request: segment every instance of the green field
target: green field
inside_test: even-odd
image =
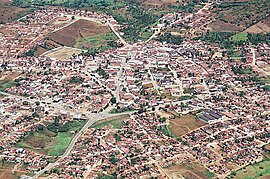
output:
[[[121,116],[108,119],[106,119],[106,120],[95,123],[92,127],[94,128],[101,129],[105,127],[110,127],[116,129],[120,129],[122,125],[124,120],[129,118],[129,115],[121,115]]]
[[[30,149],[36,152],[44,154],[50,156],[59,156],[63,154],[68,146],[74,135],[75,134],[71,131],[77,131],[81,129],[87,121],[75,121],[71,122],[68,122],[66,126],[67,130],[66,132],[57,132],[49,130],[51,128],[45,128],[32,133],[27,136],[20,142],[15,146],[20,147]]]
[[[11,81],[1,84],[0,85],[0,91],[3,92],[8,88],[9,88],[16,85],[17,83],[18,82]]]
[[[247,41],[248,39],[248,33],[240,33],[233,35],[230,39],[231,41],[236,42],[243,41]]]
[[[233,173],[228,177],[232,178],[239,179],[251,179],[264,178],[269,178],[270,176],[270,160],[268,159],[266,159],[262,161],[248,166],[235,172],[231,172]]]
[[[77,40],[73,46],[77,48],[83,48],[83,46],[88,44],[90,45],[92,49],[97,49],[106,50],[110,48],[110,44],[109,46],[108,42],[116,41],[118,39],[116,35],[113,33],[110,33],[101,35],[87,37],[85,38],[81,38]]]

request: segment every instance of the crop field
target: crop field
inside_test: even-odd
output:
[[[102,35],[106,34],[111,32],[111,30],[108,26],[101,24],[96,23],[88,20],[84,20],[80,19],[73,23],[68,26],[64,27],[64,28],[52,33],[48,35],[48,38],[57,43],[66,46],[71,46],[77,42],[77,40],[82,39],[80,38],[85,38]]]
[[[206,123],[200,120],[196,119],[194,115],[183,115],[185,116],[177,117],[174,119],[170,119],[170,121],[169,130],[177,137],[179,137],[191,131],[201,127],[205,125],[206,125]]]
[[[43,129],[30,134],[17,144],[18,147],[27,148],[39,153],[41,153],[50,156],[58,156],[62,155],[72,139],[74,134],[71,132],[78,130],[82,128],[86,121],[77,121],[75,122],[70,122],[70,124],[67,132],[55,132],[51,131],[46,128]]]
[[[214,176],[214,174],[210,172],[200,164],[198,163],[183,163],[185,164],[177,165],[172,165],[166,168],[163,168],[164,171],[168,174],[171,179],[185,178],[200,179],[206,179],[213,178]]]

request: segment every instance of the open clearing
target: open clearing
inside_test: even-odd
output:
[[[270,177],[270,160],[268,159],[266,159],[262,161],[248,166],[244,168],[232,173],[230,176],[230,178],[241,179],[253,179],[262,178],[266,179],[267,178],[269,179]]]
[[[220,20],[216,20],[216,21],[210,23],[207,27],[208,28],[212,31],[217,32],[238,32],[243,30],[243,28],[233,24],[221,21]]]
[[[13,167],[14,169],[14,164],[3,162],[0,161],[0,179],[17,179],[22,175],[27,173],[27,171],[22,167],[18,167],[17,169],[13,174],[12,171]]]
[[[97,122],[91,127],[100,129],[106,127],[117,129],[120,129],[122,124],[124,120],[129,118],[130,116],[127,114],[126,114],[119,116],[110,118],[100,121]]]
[[[109,33],[112,31],[111,30],[108,26],[101,24],[100,24],[87,20],[80,19],[75,22],[64,28],[50,34],[48,34],[48,38],[54,41],[55,42],[65,46],[71,46],[76,43],[77,40],[83,38],[94,36],[102,35],[103,34]]]
[[[187,178],[198,179],[206,179],[213,178],[214,176],[214,174],[208,171],[208,170],[198,163],[183,163],[185,164],[177,165],[173,165],[166,168],[163,168],[165,172],[169,175],[171,179]]]
[[[46,52],[44,56],[50,58],[54,58],[58,60],[64,60],[68,59],[73,55],[77,55],[83,52],[81,51],[83,50],[67,47],[63,47],[55,50],[52,50],[48,52]]]
[[[267,18],[250,27],[245,30],[245,32],[250,33],[270,33],[270,17],[267,17]]]
[[[183,116],[174,118],[175,119],[170,119],[170,121],[169,130],[177,137],[179,137],[185,134],[186,134],[191,131],[201,127],[208,124],[198,119],[196,119],[194,115],[192,115],[188,114]]]
[[[17,84],[14,80],[15,79],[20,76],[20,73],[13,72],[7,71],[3,72],[0,75],[0,91],[5,91],[5,89],[9,88]]]
[[[11,1],[5,0],[0,0],[0,22],[6,23],[6,22],[14,20],[24,16],[25,15],[30,12],[31,9],[27,8],[21,8],[13,6],[12,7]]]
[[[45,128],[42,130],[37,131],[31,134],[26,137],[20,142],[17,145],[18,147],[27,148],[39,153],[41,153],[50,156],[58,156],[62,155],[72,139],[74,134],[71,132],[78,130],[82,128],[86,121],[75,121],[73,122],[69,122],[68,128],[68,132],[53,132]]]

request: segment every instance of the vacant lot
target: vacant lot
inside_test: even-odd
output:
[[[0,0],[0,22],[6,23],[6,22],[14,20],[24,16],[25,15],[30,12],[31,9],[27,8],[22,8],[16,7],[11,5],[11,1],[5,0]]]
[[[4,162],[0,162],[0,178],[3,179],[16,179],[20,177],[22,175],[27,173],[27,171],[22,167],[17,167],[17,170],[13,173],[12,171],[14,167],[14,164],[12,164]]]
[[[243,30],[244,28],[238,26],[233,24],[224,22],[219,20],[215,20],[217,21],[214,21],[207,26],[207,29],[208,27],[211,31],[218,32],[238,32]]]
[[[106,119],[98,122],[93,125],[92,127],[95,128],[102,129],[100,128],[108,127],[116,129],[120,129],[122,124],[123,124],[123,122],[124,120],[129,118],[129,115],[127,114],[125,115],[123,115],[119,116]]]
[[[5,89],[9,88],[17,84],[18,83],[14,82],[14,78],[15,79],[20,76],[20,73],[13,72],[7,71],[0,74],[0,91],[5,91]]]
[[[173,179],[183,178],[198,179],[206,179],[213,178],[214,176],[214,174],[208,171],[208,170],[198,163],[184,163],[186,164],[177,165],[173,165],[164,169],[165,172]]]
[[[177,137],[179,137],[189,132],[205,125],[206,125],[206,123],[200,120],[196,119],[194,115],[183,115],[185,116],[177,117],[174,119],[170,119],[170,123],[169,128],[172,133]]]
[[[265,159],[265,160],[248,166],[238,171],[234,172],[232,172],[231,176],[230,174],[230,178],[241,179],[253,179],[262,178],[267,179],[265,178],[270,178],[270,161],[269,159]]]
[[[176,5],[175,6],[181,5],[186,2],[191,2],[188,0],[140,0],[140,2],[144,5],[153,7],[162,6]]]
[[[270,17],[267,17],[267,18],[261,21],[246,29],[245,32],[252,33],[270,33]]]
[[[17,144],[18,147],[27,148],[32,150],[36,152],[51,156],[58,156],[62,155],[72,139],[74,134],[71,132],[78,130],[82,128],[86,121],[75,121],[73,122],[69,122],[68,128],[68,132],[53,132],[45,128],[42,130],[40,130],[31,134],[24,138],[21,142]]]
[[[55,51],[53,50],[50,52],[48,54],[47,52],[45,56],[50,58],[54,58],[58,60],[64,60],[69,58],[73,55],[76,55],[81,53],[82,51],[83,50],[68,47],[64,47],[62,48],[61,48]]]
[[[111,32],[110,28],[108,26],[96,23],[91,21],[85,20],[80,19],[68,26],[62,29],[48,35],[48,38],[62,45],[68,46],[72,46],[78,39],[85,38],[93,36],[96,36],[104,34]]]

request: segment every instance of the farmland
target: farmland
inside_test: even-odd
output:
[[[61,45],[67,46],[71,46],[73,45],[82,38],[87,38],[95,36],[103,35],[111,32],[110,28],[108,26],[96,23],[88,20],[84,20],[80,19],[66,27],[50,34],[49,33],[48,38],[57,43]]]

